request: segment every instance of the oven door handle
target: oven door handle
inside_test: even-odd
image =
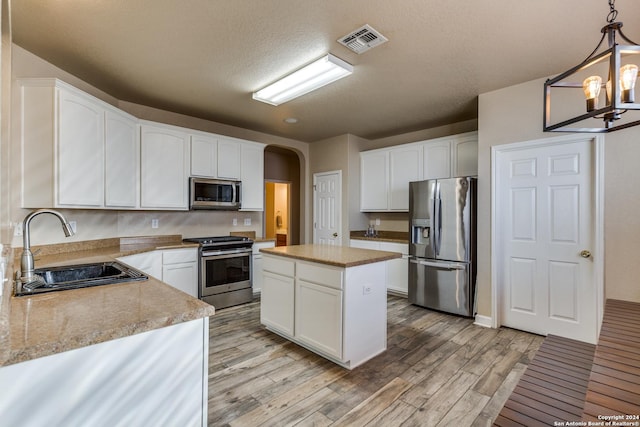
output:
[[[236,255],[249,254],[253,251],[252,250],[251,248],[244,248],[240,249],[230,250],[206,251],[203,251],[201,255],[203,257],[212,257],[228,255]]]

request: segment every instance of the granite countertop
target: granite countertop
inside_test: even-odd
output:
[[[385,261],[402,257],[401,253],[347,247],[341,246],[307,244],[305,245],[282,246],[273,248],[267,248],[259,249],[262,253],[287,257],[345,268]]]
[[[41,294],[28,297],[12,297],[13,280],[9,280],[5,287],[0,315],[0,366],[13,364],[160,328],[213,315],[215,311],[214,307],[188,295],[154,278],[146,280]],[[36,258],[36,268],[47,266],[107,261],[118,257],[160,249],[171,249],[187,247],[197,247],[197,244],[183,244],[180,236],[111,239],[43,246]],[[13,270],[9,269],[7,277],[12,278]],[[21,249],[16,250],[20,256]]]
[[[367,230],[351,230],[350,233],[350,239],[388,242],[405,244],[409,244],[409,232],[404,232],[391,231],[377,230],[377,237],[369,237],[365,236]]]

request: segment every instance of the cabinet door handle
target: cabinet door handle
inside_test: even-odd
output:
[[[332,236],[335,238],[336,237],[338,237],[338,233],[336,232],[334,232]]]

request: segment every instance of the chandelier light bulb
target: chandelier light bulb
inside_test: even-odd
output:
[[[627,103],[631,103],[635,102],[634,97],[634,88],[636,83],[638,71],[638,66],[633,64],[627,64],[620,68],[620,83],[622,91],[622,102]]]
[[[583,84],[583,88],[587,103],[587,111],[589,112],[597,109],[598,105],[598,97],[600,93],[602,82],[601,76],[591,76],[584,80]]]

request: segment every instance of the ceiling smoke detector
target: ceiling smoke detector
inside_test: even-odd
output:
[[[364,26],[338,39],[338,42],[358,54],[360,54],[389,40],[387,38],[367,24],[364,25]]]

